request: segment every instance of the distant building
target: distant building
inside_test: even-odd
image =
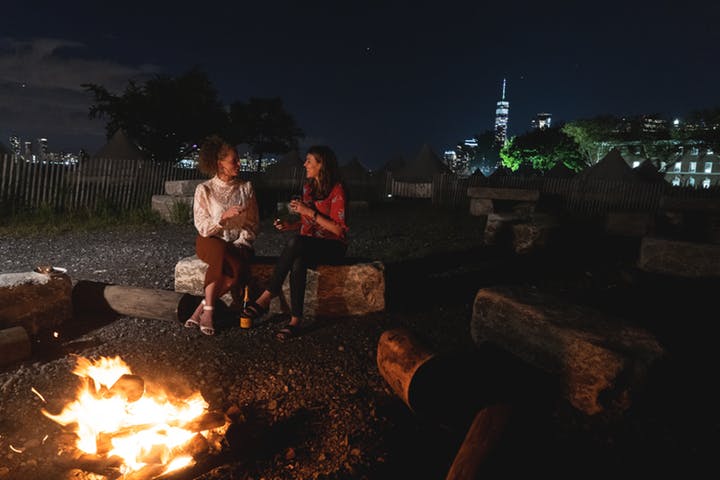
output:
[[[34,149],[34,153],[36,153],[36,157],[42,160],[46,159],[49,151],[48,146],[48,138],[37,138],[36,143],[37,147]]]
[[[543,129],[551,127],[552,115],[549,113],[538,113],[531,122],[531,129]]]
[[[712,148],[701,141],[695,140],[657,140],[649,143],[638,141],[615,142],[615,145],[631,168],[639,168],[646,160],[651,162],[664,176],[665,180],[673,186],[682,187],[707,188],[720,186],[720,156]]]
[[[9,137],[9,144],[11,152],[18,157],[21,153],[21,142],[19,136],[15,135],[13,135]]]
[[[503,79],[501,100],[497,102],[495,120],[495,140],[497,145],[502,146],[507,142],[507,129],[509,113],[509,102],[505,99],[506,89],[506,79]]]

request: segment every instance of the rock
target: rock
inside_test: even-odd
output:
[[[642,239],[638,264],[639,268],[648,272],[659,273],[684,277],[720,277],[720,244],[713,244],[664,239],[646,236]]]

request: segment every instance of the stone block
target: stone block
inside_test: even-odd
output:
[[[350,259],[343,265],[320,265],[315,269],[308,269],[304,313],[306,317],[323,316],[353,316],[383,311],[385,307],[385,290],[384,265],[380,262],[355,263]],[[182,258],[175,266],[175,291],[201,296],[203,292],[204,276],[208,266],[196,256]],[[272,275],[275,259],[261,256],[251,266],[251,290],[254,296],[258,295]],[[271,313],[289,313],[289,275],[283,285],[283,294],[271,302]],[[229,293],[221,298],[226,304],[231,305],[233,300]]]
[[[638,267],[642,270],[654,273],[659,273],[684,277],[720,277],[720,244],[702,243],[687,241],[672,240],[646,236],[641,241]]]
[[[650,233],[654,225],[654,215],[646,212],[611,212],[606,215],[605,224],[605,232],[611,235],[633,237],[642,237]]]
[[[476,187],[468,187],[467,196],[471,198],[481,198],[499,200],[510,200],[530,202],[537,202],[540,196],[539,190],[535,189],[513,188]]]
[[[159,195],[153,195],[151,201],[151,206],[152,210],[158,212],[165,221],[176,221],[175,209],[178,208],[178,204],[185,204],[189,209],[189,216],[188,221],[191,221],[194,196],[181,196]]]
[[[519,254],[526,254],[545,249],[550,245],[559,226],[559,222],[556,218],[549,215],[532,215],[528,221],[524,221],[512,225],[512,240],[514,251]]]
[[[26,272],[0,274],[0,328],[4,329],[16,326],[23,326],[29,335],[35,335],[42,331],[51,329],[72,320],[72,282],[66,274]]]
[[[632,403],[632,395],[642,391],[648,378],[649,370],[666,352],[653,335],[641,329],[625,325],[620,321],[589,308],[568,303],[564,300],[523,287],[493,287],[479,290],[475,298],[471,323],[471,336],[476,344],[493,343],[517,356],[529,364],[558,378],[564,396],[575,408],[589,415],[605,412],[624,412]]]
[[[483,241],[485,245],[510,245],[512,241],[513,229],[514,225],[527,220],[529,216],[515,213],[493,213],[488,215],[483,236]]]
[[[493,205],[493,201],[491,199],[483,198],[470,198],[470,214],[474,216],[485,216],[494,213]]]
[[[164,186],[166,195],[173,196],[194,196],[197,185],[205,181],[207,181],[203,179],[197,180],[188,180],[166,181]]]

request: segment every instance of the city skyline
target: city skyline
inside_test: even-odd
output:
[[[720,106],[719,69],[716,61],[720,35],[713,25],[720,15],[720,6],[688,3],[612,2],[592,7],[514,2],[503,5],[478,5],[468,2],[448,2],[439,7],[430,2],[404,2],[357,4],[271,2],[230,8],[223,3],[207,2],[202,9],[129,2],[119,11],[91,3],[71,10],[49,2],[5,7],[4,37],[0,40],[0,132],[4,144],[11,133],[26,138],[46,137],[53,150],[74,151],[84,147],[91,155],[105,143],[104,121],[87,119],[91,96],[80,88],[81,83],[97,83],[119,93],[131,78],[141,82],[155,74],[178,75],[197,65],[207,73],[224,103],[256,97],[280,97],[307,136],[300,147],[324,142],[336,149],[343,164],[356,157],[369,168],[378,168],[396,155],[414,156],[426,142],[438,153],[476,134],[493,129],[500,82],[507,77],[510,136],[524,133],[538,112],[552,112],[553,124],[605,114],[633,115],[657,113],[681,117],[694,110]]]

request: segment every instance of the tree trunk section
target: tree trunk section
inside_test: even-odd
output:
[[[174,321],[184,320],[186,316],[190,315],[199,302],[199,298],[193,299],[191,295],[172,291],[104,284],[99,282],[79,281],[73,290],[73,305],[76,312],[111,312],[122,315],[141,318]]]
[[[480,478],[480,472],[482,464],[500,438],[504,430],[511,411],[511,406],[503,404],[486,407],[477,413],[457,453],[445,480],[472,480]]]

